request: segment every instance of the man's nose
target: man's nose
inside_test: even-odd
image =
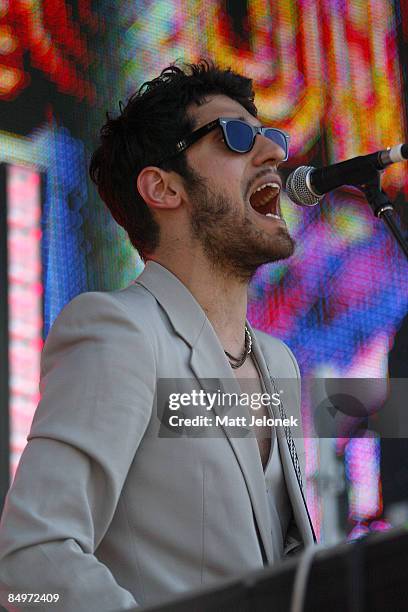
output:
[[[253,161],[254,165],[260,165],[272,162],[272,164],[277,166],[285,160],[285,152],[283,148],[265,136],[260,134],[256,134],[253,150],[254,154]]]

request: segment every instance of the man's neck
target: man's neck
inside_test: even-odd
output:
[[[162,265],[175,275],[187,288],[202,307],[213,327],[225,350],[237,356],[241,353],[244,345],[244,331],[247,307],[247,295],[248,283],[234,277],[230,274],[223,274],[221,270],[216,270],[205,257],[191,256],[180,259],[162,258],[158,256],[150,258]]]

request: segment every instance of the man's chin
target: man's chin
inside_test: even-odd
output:
[[[283,260],[288,258],[292,256],[295,250],[296,246],[295,240],[291,237],[289,233],[286,229],[282,228],[279,232],[276,233],[274,237],[273,242],[271,240],[270,258],[268,263]]]

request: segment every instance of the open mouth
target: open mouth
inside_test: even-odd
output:
[[[251,206],[256,212],[265,216],[272,217],[278,219],[282,219],[280,214],[279,199],[281,188],[280,184],[276,182],[268,182],[255,189],[251,195],[250,194],[249,202]]]

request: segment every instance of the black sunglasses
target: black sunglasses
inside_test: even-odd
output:
[[[218,118],[203,126],[176,143],[175,151],[164,158],[160,161],[173,157],[186,149],[205,135],[218,127],[221,127],[227,147],[231,150],[238,153],[244,153],[248,152],[253,148],[256,134],[260,134],[267,138],[279,146],[284,151],[284,161],[288,160],[289,144],[289,135],[277,128],[263,127],[255,127],[243,120],[234,118]]]

